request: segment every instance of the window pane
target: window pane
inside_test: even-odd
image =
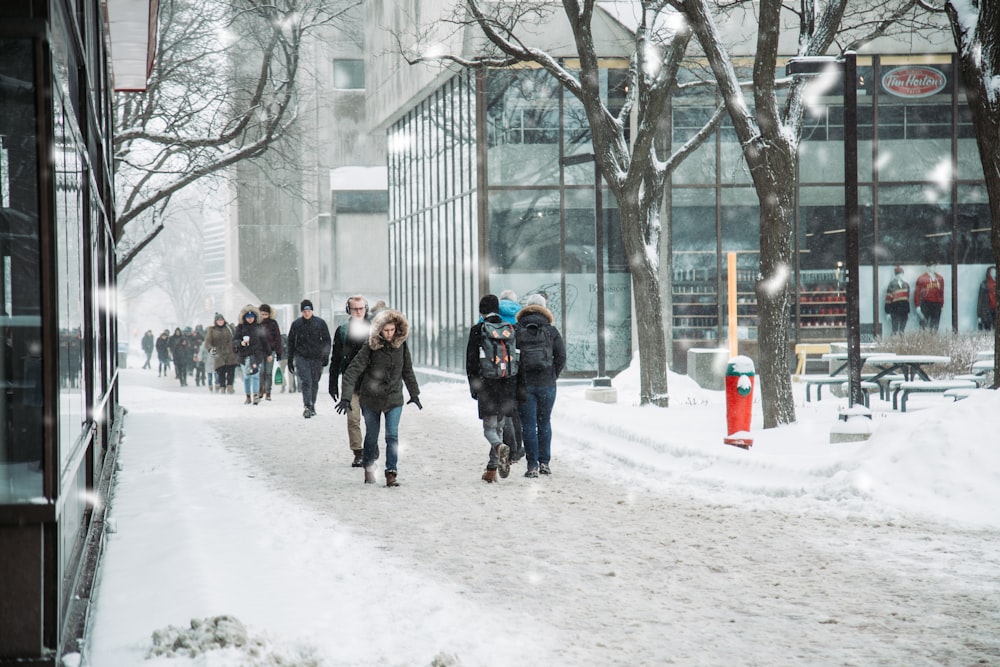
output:
[[[334,61],[333,65],[334,71],[334,88],[344,90],[363,90],[365,86],[364,60],[338,60]]]

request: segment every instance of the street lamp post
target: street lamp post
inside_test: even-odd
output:
[[[816,75],[834,68],[842,73],[844,113],[844,140],[845,219],[846,289],[846,314],[848,362],[849,407],[864,403],[861,384],[859,266],[860,232],[858,169],[857,102],[857,68],[856,51],[847,51],[842,59],[831,56],[796,58],[790,59],[786,65],[786,75]]]

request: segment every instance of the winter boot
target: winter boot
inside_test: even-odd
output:
[[[396,471],[386,471],[385,474],[386,487],[398,487],[399,483],[396,481],[397,475]]]
[[[374,470],[372,466],[364,467],[364,484],[372,484],[376,483],[375,475]]]
[[[501,478],[507,478],[510,471],[510,450],[507,444],[501,444],[497,446],[498,464],[498,470]]]
[[[497,474],[497,469],[487,469],[482,476],[482,480],[488,483],[492,483],[496,482]]]
[[[545,475],[551,475],[551,471],[549,465],[546,463],[539,463],[539,473]]]
[[[267,401],[271,401],[271,392],[269,391],[265,393],[265,400]]]
[[[260,401],[260,394],[253,394],[252,401],[254,405],[258,405]]]
[[[235,392],[233,385],[228,385],[226,389],[226,392],[229,394],[234,394]]]
[[[250,404],[252,399],[251,398],[251,394],[247,393],[246,396],[244,404]]]
[[[312,415],[312,413],[308,406],[304,408],[303,413],[303,417],[307,419],[309,419]]]
[[[362,467],[363,463],[363,450],[354,450],[353,453],[354,457],[353,461],[351,465],[353,467]]]

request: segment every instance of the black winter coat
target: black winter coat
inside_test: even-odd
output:
[[[330,356],[331,340],[329,329],[325,321],[317,316],[313,315],[308,319],[300,317],[293,322],[287,334],[287,347],[286,351],[288,364],[293,367],[296,357],[321,360],[323,367],[327,365]]]
[[[393,310],[383,310],[373,319],[368,342],[361,348],[343,375],[341,391],[342,400],[350,401],[357,387],[360,404],[368,409],[384,412],[404,404],[402,388],[404,383],[411,399],[419,396],[419,389],[413,368],[411,356],[406,343],[408,336],[408,322],[401,312]],[[382,327],[391,322],[396,325],[396,334],[391,343],[387,343],[380,335]]]
[[[516,330],[528,324],[533,323],[545,329],[549,339],[552,343],[553,366],[551,370],[547,371],[519,372],[518,380],[525,385],[549,387],[556,386],[556,381],[566,365],[566,352],[565,345],[558,330],[553,324],[554,318],[549,310],[541,305],[534,304],[526,306],[519,311],[516,317],[518,324]]]
[[[252,363],[260,367],[271,352],[267,337],[267,333],[259,318],[259,313],[255,307],[247,306],[241,310],[239,323],[236,327],[233,336],[233,349],[239,359],[239,363],[243,364],[248,358],[252,358]],[[255,312],[254,322],[250,324],[245,321],[245,315],[249,312]],[[250,338],[248,346],[242,345],[244,335]]]
[[[467,345],[466,370],[471,393],[477,397],[479,418],[493,415],[502,416],[513,416],[517,411],[517,376],[495,379],[482,377],[479,356],[482,335],[483,323],[481,322],[473,326],[470,331]],[[503,321],[498,314],[490,314],[484,319],[492,323],[499,323]]]
[[[370,340],[371,326],[371,318],[365,317],[361,329],[365,332],[364,336],[354,338],[350,337],[351,321],[339,326],[334,335],[329,371],[329,394],[336,398],[340,377],[346,370],[357,354]]]

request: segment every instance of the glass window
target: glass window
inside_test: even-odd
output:
[[[877,252],[882,261],[907,264],[940,263],[950,262],[951,252],[951,205],[944,193],[918,185],[880,186],[878,206],[879,234]]]
[[[556,184],[559,178],[559,125],[560,85],[544,70],[518,69],[514,70],[491,70],[488,77],[486,118],[488,147],[488,172],[491,185],[519,185]],[[582,132],[577,118],[575,130],[567,129],[569,143]],[[571,111],[567,111],[567,117],[573,115]],[[589,148],[589,133],[586,143]]]
[[[0,330],[4,343],[4,352],[0,357],[0,380],[5,388],[0,403],[0,503],[27,502],[42,495],[43,403],[39,257],[39,203],[36,122],[33,52],[31,39],[0,39],[0,77],[6,82],[0,102],[0,258],[2,262],[0,298]]]
[[[334,88],[341,90],[365,90],[365,78],[364,61],[360,59],[336,59],[333,63],[333,72]]]

